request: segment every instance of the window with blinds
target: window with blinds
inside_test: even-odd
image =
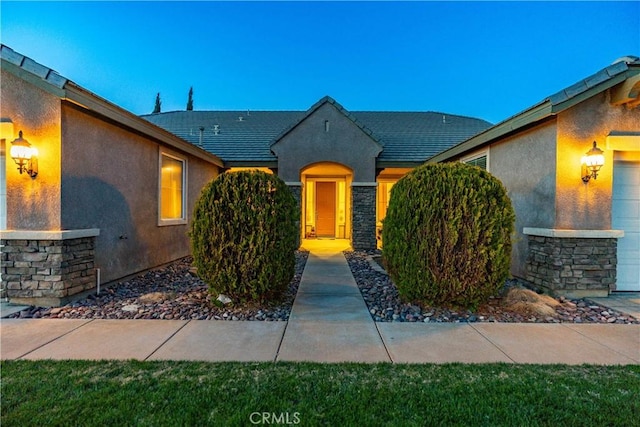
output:
[[[470,160],[466,161],[465,163],[475,166],[477,166],[481,168],[486,170],[487,168],[487,159],[486,155]]]

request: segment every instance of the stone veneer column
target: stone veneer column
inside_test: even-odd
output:
[[[301,211],[302,195],[302,186],[303,186],[302,182],[286,182],[286,184],[289,188],[296,199],[297,205],[296,209],[299,214],[296,221],[296,226],[299,231],[296,243],[296,246],[300,247],[301,241],[301,236],[303,231],[301,229],[302,209]]]
[[[12,303],[42,306],[57,306],[65,304],[72,296],[96,287],[95,250],[95,238],[100,234],[98,229],[49,231],[0,231],[0,246],[2,266],[0,271],[3,288]]]
[[[529,249],[526,268],[526,280],[536,285],[545,287],[557,294],[575,297],[602,296],[607,296],[611,290],[615,290],[617,258],[617,239],[624,236],[623,231],[615,230],[563,230],[532,228],[524,228],[523,233],[528,236]]]
[[[352,231],[351,235],[352,239],[352,247],[357,250],[374,250],[377,248],[376,231],[376,195],[377,183],[361,182],[353,182],[351,186]]]

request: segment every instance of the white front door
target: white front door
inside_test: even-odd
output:
[[[612,206],[612,229],[624,230],[624,237],[619,239],[617,245],[617,281],[616,291],[640,291],[640,162],[621,162],[614,163]]]

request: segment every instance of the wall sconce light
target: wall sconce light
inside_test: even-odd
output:
[[[31,146],[31,145],[27,140],[23,138],[23,133],[21,129],[19,132],[19,137],[12,142],[12,146],[10,152],[12,158],[18,166],[18,170],[21,175],[25,171],[32,179],[36,177],[38,173],[38,165],[37,158],[38,152],[36,148]]]
[[[595,140],[593,146],[582,158],[582,179],[584,183],[587,183],[591,178],[596,179],[599,171],[604,164],[604,159],[603,150],[597,147]]]

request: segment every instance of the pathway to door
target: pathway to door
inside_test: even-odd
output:
[[[327,362],[336,362],[354,359],[363,362],[379,362],[391,361],[383,342],[350,270],[342,251],[349,248],[349,240],[333,239],[304,240],[303,248],[308,249],[310,253],[278,354],[278,360],[298,361],[319,360]]]

